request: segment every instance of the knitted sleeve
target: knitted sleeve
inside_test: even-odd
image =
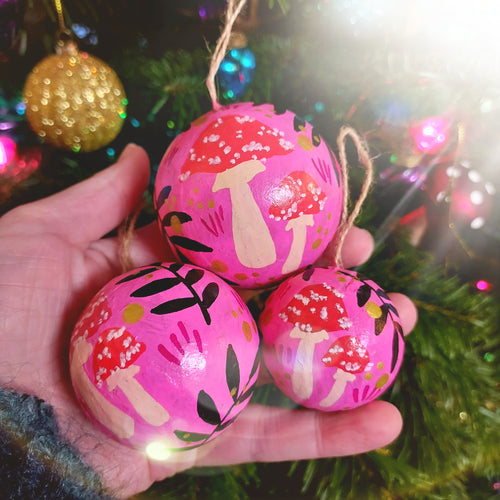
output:
[[[59,431],[52,407],[40,399],[0,387],[0,497],[15,500],[45,499],[70,500],[80,499],[91,500],[111,500],[111,497],[105,495],[103,487],[96,472],[83,463],[74,447],[64,441]]]

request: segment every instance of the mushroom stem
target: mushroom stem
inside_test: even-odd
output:
[[[241,264],[250,268],[262,268],[272,264],[276,261],[276,249],[270,231],[254,198],[248,183],[254,176],[266,169],[260,161],[249,160],[223,172],[217,174],[212,190],[214,192],[225,188],[229,188],[232,210],[232,228],[235,251]]]
[[[300,338],[292,374],[292,387],[295,394],[300,398],[307,399],[311,396],[313,388],[313,367],[314,349],[316,344],[328,339],[328,333],[324,330],[313,332],[304,332],[297,327],[290,332],[290,338]]]
[[[302,261],[307,235],[307,226],[313,226],[314,224],[313,215],[307,214],[308,215],[303,215],[296,219],[289,220],[285,228],[287,231],[292,230],[292,242],[289,254],[282,268],[282,274],[286,275],[298,269]]]
[[[345,390],[346,386],[348,382],[352,382],[356,379],[355,375],[338,368],[333,377],[335,381],[329,394],[321,401],[320,401],[319,405],[323,407],[327,407],[331,406],[341,397]]]
[[[82,337],[75,341],[70,367],[71,378],[77,392],[83,400],[95,418],[106,428],[118,437],[123,439],[130,438],[134,433],[134,422],[133,418],[123,412],[108,401],[99,391],[90,380],[84,370],[83,366],[92,352],[92,346]]]
[[[118,386],[125,395],[139,415],[147,422],[151,425],[156,426],[163,425],[170,418],[168,413],[142,386],[134,377],[139,372],[140,367],[136,365],[132,365],[126,368],[118,370],[110,375],[107,379],[107,386],[109,391],[114,390]]]

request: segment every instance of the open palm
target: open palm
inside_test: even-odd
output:
[[[214,441],[195,450],[180,453],[167,462],[149,460],[144,454],[121,445],[103,435],[87,421],[74,396],[69,377],[68,356],[69,336],[79,314],[98,289],[121,272],[119,253],[120,247],[116,238],[102,238],[127,217],[140,200],[149,179],[149,164],[146,152],[131,144],[124,152],[117,163],[89,179],[49,198],[16,208],[0,219],[0,384],[42,398],[53,406],[63,434],[80,452],[84,460],[98,472],[109,491],[119,497],[127,497],[147,489],[153,482],[193,466],[225,465],[251,461],[276,461],[346,455],[365,452],[387,444],[401,431],[401,418],[398,410],[388,403],[377,401],[349,412],[327,413],[305,410],[289,410],[250,404],[231,427]],[[173,260],[153,223],[136,231],[130,250],[133,263],[136,267],[160,260]],[[344,243],[345,267],[359,264],[370,255],[371,239],[365,232],[354,228]],[[406,297],[394,293],[391,297],[399,309],[406,333],[410,331],[416,319],[415,309]]]

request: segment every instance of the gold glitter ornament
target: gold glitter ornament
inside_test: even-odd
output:
[[[100,59],[85,52],[79,52],[73,41],[66,41],[58,46],[57,53],[46,57],[35,66],[27,78],[23,93],[28,123],[35,133],[44,140],[59,148],[85,152],[97,150],[112,141],[121,130],[126,113],[127,100],[122,84],[114,71]]]

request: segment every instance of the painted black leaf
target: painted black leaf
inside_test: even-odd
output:
[[[249,377],[249,380],[252,380],[251,379],[257,371],[260,365],[260,352],[257,352],[257,354],[254,361]]]
[[[317,133],[315,129],[313,127],[312,134],[312,142],[315,147],[318,147],[321,143],[321,136]]]
[[[394,321],[394,333],[392,347],[392,349],[391,374],[394,370],[398,359],[399,353],[399,340],[401,336],[401,339],[403,335],[402,328],[400,324]]]
[[[182,224],[187,222],[192,221],[192,219],[190,215],[184,212],[175,211],[171,211],[166,214],[162,219],[162,225],[168,227],[172,226],[172,220],[174,217]]]
[[[237,415],[227,420],[223,423],[217,427],[216,431],[219,432],[223,430],[233,423],[237,418],[239,416]]]
[[[140,270],[140,271],[133,274],[129,275],[117,282],[117,284],[121,284],[146,275],[151,273],[157,270],[157,268],[155,267],[148,267],[148,268]]]
[[[194,297],[188,297],[184,298],[174,299],[163,303],[151,309],[151,313],[155,314],[160,315],[168,314],[184,310],[191,307],[197,303],[197,299]]]
[[[254,387],[252,384],[252,387],[240,395],[237,402],[240,404],[247,400],[247,399],[251,397],[254,391]]]
[[[181,281],[179,277],[173,277],[171,278],[164,278],[152,281],[132,292],[130,296],[133,297],[146,297],[160,293],[170,289],[175,286],[179,284]]]
[[[221,418],[219,413],[213,400],[205,391],[201,390],[198,395],[197,406],[197,412],[201,419],[208,423],[212,425],[219,425],[221,422]]]
[[[238,360],[233,347],[230,343],[227,348],[226,361],[226,380],[227,384],[230,394],[233,399],[235,403],[238,399],[238,395],[240,383],[240,369]]]
[[[302,279],[305,281],[309,281],[311,278],[313,274],[315,269],[312,267],[305,270],[302,275]]]
[[[388,312],[389,311],[388,304],[383,304],[381,307],[381,316],[375,319],[375,334],[378,335],[382,332],[387,322]]]
[[[168,186],[163,187],[160,192],[156,200],[156,208],[160,208],[168,198],[170,194],[172,187],[167,185]]]
[[[371,295],[371,288],[368,284],[364,284],[358,289],[357,294],[357,302],[359,307],[363,307],[368,301]]]
[[[175,262],[171,264],[170,265],[168,268],[172,273],[177,273],[183,266],[183,264],[181,263]]]
[[[204,271],[201,269],[191,269],[186,275],[184,279],[184,283],[187,285],[192,285],[199,281],[204,275]]]
[[[193,433],[185,431],[178,430],[174,430],[174,434],[175,434],[177,438],[185,442],[197,442],[205,440],[207,440],[210,436],[209,434],[195,433]]]
[[[298,132],[304,129],[306,124],[305,120],[301,119],[296,115],[295,114],[293,123],[295,132]]]
[[[399,317],[399,314],[395,306],[391,303],[389,303],[388,306],[389,310],[397,316]]]
[[[378,289],[377,291],[376,289],[376,294],[381,298],[385,300],[390,300],[389,296],[386,294],[384,290],[380,289]]]
[[[219,287],[217,283],[211,281],[205,288],[202,293],[202,305],[206,310],[214,303],[217,298],[219,294]]]
[[[212,248],[192,239],[182,236],[175,235],[170,237],[170,241],[175,245],[185,249],[197,252],[213,252],[213,248]]]

